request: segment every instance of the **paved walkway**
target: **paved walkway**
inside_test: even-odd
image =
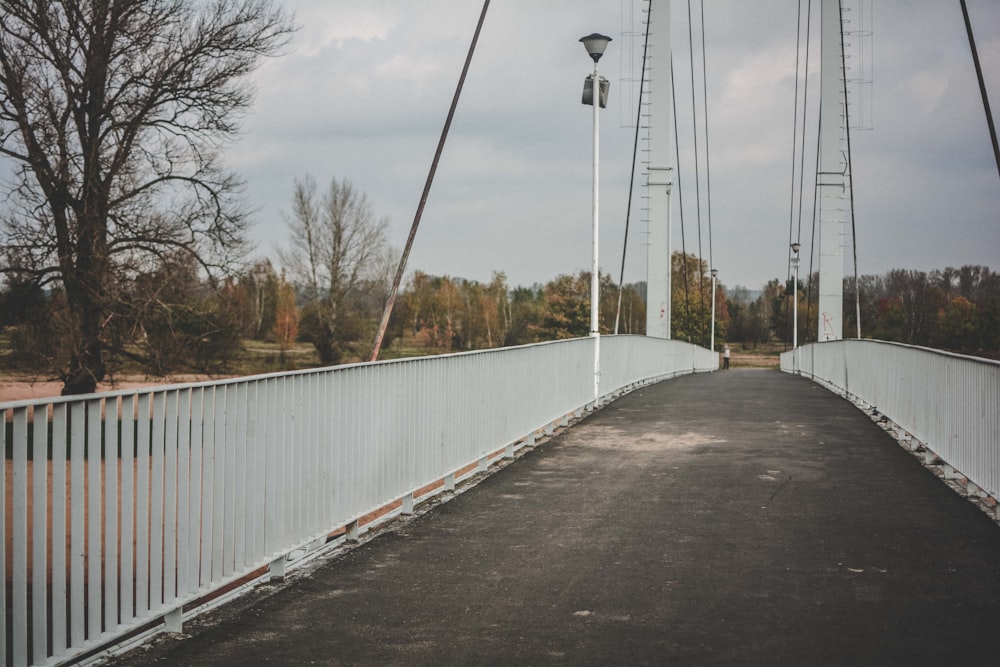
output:
[[[356,549],[280,587],[212,615],[185,639],[163,642],[118,662],[123,665],[346,664],[376,665],[657,664],[683,665],[996,664],[1000,661],[1000,527],[944,485],[854,407],[806,380],[771,371],[734,370],[676,379],[631,394],[577,424],[467,492],[417,518],[401,523]]]

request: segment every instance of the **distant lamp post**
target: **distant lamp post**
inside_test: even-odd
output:
[[[598,71],[598,62],[612,38],[597,33],[593,33],[580,39],[594,63],[594,73],[585,81],[583,103],[593,105],[593,254],[591,278],[591,317],[590,336],[594,338],[594,395],[595,405],[599,397],[600,359],[600,348],[598,315],[599,303],[599,259],[598,246],[599,224],[599,108],[606,106],[608,84],[600,78]]]
[[[793,349],[797,348],[797,300],[798,278],[800,244],[797,242],[791,244],[792,255],[791,262],[794,277],[793,282]]]
[[[716,292],[716,285],[718,270],[716,269],[711,269],[712,285],[712,298],[711,321],[711,332],[710,349],[714,354],[715,346],[715,338]]]

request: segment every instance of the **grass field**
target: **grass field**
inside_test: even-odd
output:
[[[731,368],[778,368],[780,364],[780,354],[790,347],[780,343],[767,343],[751,347],[740,343],[730,344],[731,352]]]

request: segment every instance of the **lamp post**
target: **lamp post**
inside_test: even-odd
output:
[[[600,344],[598,316],[599,302],[599,259],[598,246],[599,224],[599,111],[603,101],[601,79],[598,72],[598,62],[612,38],[597,33],[593,33],[580,39],[594,63],[594,70],[591,81],[591,95],[588,103],[586,82],[584,92],[583,103],[593,105],[593,225],[591,287],[591,313],[590,336],[594,338],[594,396],[595,406],[599,396],[600,360]]]
[[[712,297],[711,320],[711,332],[710,349],[714,354],[715,346],[714,347],[715,340],[715,324],[716,302],[716,285],[718,270],[713,268],[711,271],[712,285]]]
[[[799,257],[800,244],[796,242],[791,244],[792,255],[791,262],[794,277],[793,280],[793,349],[797,348],[797,297],[798,279]]]

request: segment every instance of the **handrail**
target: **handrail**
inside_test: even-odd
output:
[[[1000,497],[1000,362],[933,349],[883,341],[849,339],[807,345],[781,354],[781,370],[811,378],[836,392],[855,400],[898,425],[902,437],[911,441],[911,447],[923,446],[994,498]]]
[[[185,611],[216,592],[263,571],[280,576],[292,556],[327,542],[338,531],[356,539],[366,515],[395,502],[406,513],[429,485],[443,489],[530,444],[541,433],[636,386],[666,377],[718,368],[716,355],[687,343],[634,336],[607,336],[601,342],[601,397],[594,401],[594,339],[584,338],[511,348],[201,382],[0,404],[0,444],[11,476],[0,478],[0,515],[12,518],[0,523],[6,550],[0,554],[0,598],[13,600],[10,610],[0,606],[0,645],[10,665],[57,664],[77,658],[153,623],[179,632]]]

